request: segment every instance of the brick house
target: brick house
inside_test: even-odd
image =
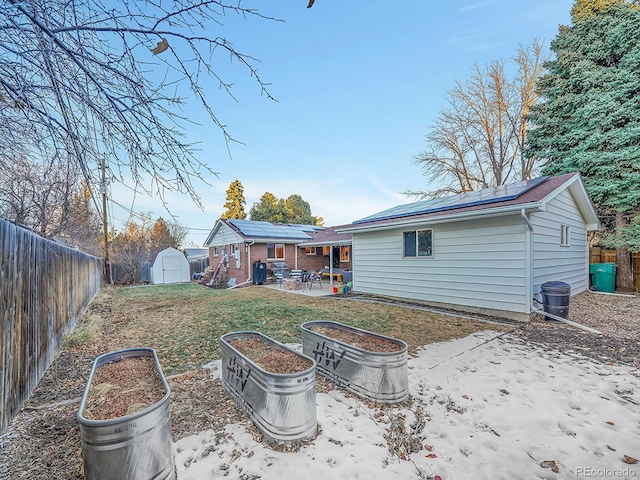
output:
[[[209,250],[209,265],[215,268],[219,265],[219,277],[228,280],[235,278],[238,285],[252,280],[254,262],[264,262],[267,266],[267,278],[272,277],[273,270],[278,264],[286,263],[290,269],[311,270],[337,270],[351,271],[351,234],[337,234],[334,227],[322,227],[307,225],[273,223],[269,222],[231,219],[218,219],[204,243]]]

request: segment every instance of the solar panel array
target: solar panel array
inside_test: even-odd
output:
[[[256,221],[232,219],[227,221],[241,231],[246,237],[263,238],[295,239],[304,240],[308,240],[312,238],[299,226],[274,224],[266,221]]]
[[[486,188],[481,190],[461,194],[421,201],[397,206],[392,208],[355,221],[355,224],[391,219],[455,209],[510,200],[515,199],[521,195],[544,182],[549,177],[541,177],[524,181],[512,184]]]

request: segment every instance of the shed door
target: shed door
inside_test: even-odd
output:
[[[162,258],[163,273],[163,277],[164,283],[177,283],[181,281],[180,268],[180,257],[177,255],[164,255]]]

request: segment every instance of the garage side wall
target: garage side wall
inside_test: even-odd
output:
[[[526,226],[519,215],[506,217],[443,224],[364,233],[354,233],[353,244],[354,280],[355,290],[366,293],[405,298],[475,311],[502,312],[504,316],[521,320],[528,318],[526,287]],[[403,231],[418,229],[433,229],[433,257],[403,257]]]
[[[585,291],[589,287],[588,276],[588,247],[586,225],[569,190],[564,190],[547,204],[545,211],[532,214],[530,218],[533,227],[534,243],[534,291],[537,299],[541,300],[539,293],[542,284],[548,281],[562,281],[571,285],[571,291],[572,295]],[[563,225],[568,226],[569,240],[568,245],[561,245],[561,229]]]

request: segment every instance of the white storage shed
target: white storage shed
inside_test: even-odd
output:
[[[190,271],[189,264],[184,254],[175,248],[169,247],[158,253],[154,262],[151,268],[151,282],[154,284],[162,284],[190,282]]]

